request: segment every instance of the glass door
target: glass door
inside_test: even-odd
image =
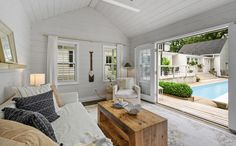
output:
[[[155,72],[156,69],[155,64],[155,57],[154,44],[146,44],[141,46],[140,46],[135,49],[135,55],[136,73],[136,81],[139,86],[140,86],[141,90],[141,98],[144,100],[154,103],[156,103],[156,96]]]

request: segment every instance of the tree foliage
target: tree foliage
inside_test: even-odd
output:
[[[206,41],[219,39],[227,37],[228,33],[228,29],[225,29],[221,30],[213,32],[201,34],[193,36],[180,39],[172,41],[171,42],[170,47],[170,51],[173,52],[177,52],[186,44],[190,44],[200,42]]]

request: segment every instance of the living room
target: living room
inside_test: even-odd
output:
[[[5,108],[2,118],[9,118],[0,122],[0,145],[62,145],[69,146],[76,145],[80,146],[101,145],[131,145],[162,146],[166,145],[175,146],[181,145],[185,146],[211,146],[236,145],[236,135],[232,133],[236,131],[236,121],[234,113],[236,109],[236,99],[232,98],[236,95],[234,90],[236,77],[235,76],[234,51],[236,32],[235,26],[236,16],[235,12],[236,4],[235,0],[209,0],[205,1],[197,0],[172,0],[168,1],[162,0],[69,0],[49,0],[45,1],[35,0],[1,0],[0,11],[0,82],[0,96],[1,110]],[[158,68],[156,67],[155,44],[171,38],[180,38],[218,29],[227,25],[229,29],[229,91],[229,119],[228,128],[162,105],[158,103],[159,98],[156,72]],[[26,124],[17,118],[6,115],[14,113],[13,109],[20,109],[21,99],[18,97],[36,97],[37,95],[41,96],[54,97],[49,101],[42,104],[33,103],[36,101],[30,100],[38,110],[45,108],[49,103],[53,104],[52,114],[54,119],[47,117],[47,111],[41,112],[33,110],[33,115],[38,117],[38,112],[47,124],[47,131],[40,129],[38,125]],[[144,73],[140,71],[140,51],[143,56],[152,54],[146,58],[150,61],[143,66]],[[14,134],[7,134],[5,130],[12,130]],[[22,106],[24,112],[30,110]],[[32,135],[32,139],[24,138]],[[17,111],[18,117],[22,111]],[[141,72],[144,78],[141,80]],[[19,127],[18,131],[13,127]]]

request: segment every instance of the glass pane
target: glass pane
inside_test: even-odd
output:
[[[58,81],[74,81],[75,79],[75,64],[58,64]]]
[[[70,46],[64,45],[58,45],[58,75],[57,77],[59,82],[74,81],[76,80],[76,76],[75,76],[76,71],[75,58],[75,52],[76,46],[74,45],[68,45]]]
[[[151,54],[150,49],[148,49],[140,51],[140,79],[143,80],[150,80],[150,75],[151,59]]]
[[[116,53],[116,49],[110,48],[112,49],[105,48],[107,49],[104,49],[105,62],[104,63],[104,79],[107,80],[112,79],[112,80],[116,79],[117,70],[117,66],[116,64],[117,60]]]

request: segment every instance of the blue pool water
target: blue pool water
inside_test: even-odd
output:
[[[214,83],[200,86],[192,87],[193,93],[192,95],[194,96],[201,97],[209,99],[213,99],[218,97],[228,92],[228,81],[223,81],[225,82]]]

